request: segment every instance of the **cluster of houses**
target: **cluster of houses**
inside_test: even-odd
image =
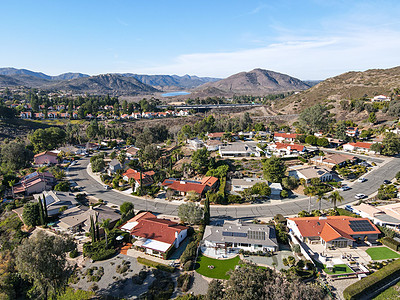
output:
[[[106,113],[108,112],[110,106],[105,106],[104,108],[100,108],[100,111],[104,111],[104,113],[100,113],[95,116],[91,114],[86,114],[85,118],[90,119],[107,120],[105,119],[123,120],[146,119],[188,116],[190,114],[188,110],[182,110],[176,111],[168,110],[164,112],[134,112],[130,114],[124,114],[118,115]],[[66,108],[65,105],[58,105],[54,107],[49,107],[46,113],[44,111],[44,106],[40,105],[41,112],[33,112],[31,105],[27,104],[23,107],[27,109],[23,111],[19,115],[21,119],[39,119],[37,120],[46,119],[78,119],[78,112],[79,106],[75,110],[70,113],[65,111]],[[10,106],[15,106],[15,103]]]

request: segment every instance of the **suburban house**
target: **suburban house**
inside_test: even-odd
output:
[[[244,178],[240,179],[234,178],[231,179],[231,191],[237,193],[245,190],[246,189],[251,188],[254,184],[263,182],[265,183],[269,183],[265,180],[260,178],[253,177],[255,178]]]
[[[258,147],[259,146],[254,146],[247,143],[239,142],[229,144],[225,145],[221,145],[219,148],[219,153],[221,157],[249,157],[253,156],[256,157],[260,157],[263,150]]]
[[[331,138],[327,138],[329,142],[329,146],[335,148],[336,148],[344,144],[346,142],[344,141],[339,139]]]
[[[364,203],[360,203],[362,204],[356,206],[352,206],[352,211],[357,214],[364,218],[368,218],[375,224],[381,226],[385,226],[389,227],[393,229],[400,229],[400,203],[397,203],[379,206],[374,206]]]
[[[90,150],[98,150],[100,149],[100,145],[96,143],[87,142],[86,144],[82,144],[76,145],[76,147],[87,150],[87,151]]]
[[[253,252],[263,251],[264,252],[276,252],[279,248],[274,227],[268,225],[264,225],[244,223],[237,221],[233,222],[225,221],[223,226],[206,226],[203,239],[202,246],[203,253],[207,250],[214,251],[216,255],[220,254],[237,253],[241,250]]]
[[[222,140],[223,136],[226,133],[224,132],[216,132],[214,133],[208,133],[207,136],[209,139],[218,140]]]
[[[126,150],[126,156],[130,159],[136,156],[138,152],[140,149],[132,146],[127,149]]]
[[[126,223],[120,227],[120,229],[129,232],[136,241],[132,245],[135,249],[143,252],[147,254],[157,256],[166,260],[174,248],[178,248],[187,236],[187,232],[189,228],[180,224],[167,219],[162,219],[158,218],[153,214],[149,212],[142,212],[137,215]]]
[[[34,164],[38,166],[49,165],[58,163],[58,160],[57,153],[55,153],[50,151],[47,151],[34,155]]]
[[[364,218],[356,218],[345,216],[329,216],[325,217],[315,217],[293,218],[288,219],[287,225],[291,233],[301,241],[306,243],[315,244],[321,243],[326,248],[332,246],[342,248],[355,245],[353,243],[367,242],[371,244],[376,244],[380,232],[376,226],[368,219]]]
[[[76,147],[71,145],[67,146],[61,147],[57,150],[60,152],[67,153],[65,154],[80,155],[86,155],[86,150],[81,148]]]
[[[222,145],[222,142],[218,140],[207,140],[205,144],[205,148],[206,147],[208,151],[218,151],[220,146]]]
[[[40,193],[46,190],[50,190],[53,186],[55,184],[56,180],[52,174],[48,172],[41,173],[36,171],[36,172],[27,175],[20,179],[20,180],[17,184],[13,186],[13,193],[16,194],[23,193],[27,195],[35,194],[36,193]]]
[[[188,139],[187,142],[189,148],[193,150],[198,150],[204,147],[204,145],[203,141],[202,141],[197,138],[192,138],[194,139]]]
[[[275,155],[280,156],[297,155],[305,152],[306,151],[306,147],[302,145],[291,143],[292,144],[285,143],[275,142],[277,143],[272,143],[267,146],[267,149],[275,154]]]
[[[136,170],[129,168],[126,172],[122,174],[124,180],[128,182],[132,179],[134,180],[135,184],[134,191],[138,191],[137,190],[141,185],[142,183],[142,186],[148,186],[154,183],[154,181],[152,177],[155,173],[154,171],[140,172]]]
[[[309,166],[299,165],[300,166],[295,166],[289,167],[289,173],[288,175],[293,177],[297,179],[302,179],[306,180],[306,183],[310,183],[312,178],[316,178],[320,179],[321,182],[330,181],[334,178],[330,170],[324,167]]]
[[[274,141],[277,142],[288,142],[293,143],[296,139],[298,135],[299,134],[293,133],[287,133],[275,132],[274,135]]]
[[[353,137],[357,137],[359,135],[359,131],[357,127],[347,127],[346,132],[345,132],[347,136]]]
[[[41,194],[37,194],[33,195],[35,200],[37,201],[45,199],[45,203],[47,207],[47,211],[49,216],[52,216],[57,214],[60,213],[60,209],[64,207],[68,209],[74,207],[78,205],[78,203],[75,198],[75,195],[70,193],[65,192],[51,191],[45,191]]]
[[[20,114],[20,118],[23,119],[32,119],[32,112],[28,111],[30,112],[21,112]]]
[[[343,150],[346,151],[352,151],[369,153],[374,154],[375,152],[370,150],[371,147],[373,143],[363,142],[356,142],[354,143],[348,143],[343,145]]]
[[[217,177],[209,176],[208,177],[204,177],[201,181],[179,180],[173,178],[165,179],[162,185],[167,188],[167,196],[169,195],[168,191],[176,192],[182,196],[186,196],[188,192],[194,192],[200,196],[200,197],[204,196],[207,191],[217,189],[219,181]]]
[[[84,232],[90,232],[90,218],[91,216],[95,222],[96,220],[100,223],[108,218],[110,221],[110,228],[112,228],[117,222],[120,219],[121,215],[111,208],[103,205],[98,206],[77,206],[70,208],[66,210],[59,216],[59,220],[56,224],[61,230],[66,231],[73,233]]]
[[[121,170],[123,169],[118,159],[113,159],[109,162],[107,172],[109,176],[113,175],[114,174],[119,170]]]
[[[311,158],[310,160],[313,164],[318,165],[323,165],[332,168],[336,166],[340,166],[340,167],[344,166],[347,162],[354,163],[358,160],[358,158],[352,155],[337,153],[333,153],[335,154],[327,154],[324,156],[316,156]]]

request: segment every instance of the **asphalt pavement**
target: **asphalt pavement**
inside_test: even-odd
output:
[[[124,202],[132,202],[137,210],[148,210],[156,213],[160,213],[170,215],[177,215],[178,205],[171,203],[166,200],[145,200],[141,198],[128,195],[112,190],[106,190],[103,185],[97,181],[88,174],[86,169],[89,162],[89,158],[83,158],[74,165],[69,168],[68,174],[71,180],[75,181],[78,185],[84,188],[83,191],[89,195],[115,204],[120,205]],[[309,200],[304,198],[298,199],[286,199],[276,203],[264,204],[230,205],[211,205],[211,217],[216,218],[236,219],[238,218],[250,220],[256,218],[267,218],[272,217],[279,213],[285,216],[294,215],[300,211],[308,209]],[[355,182],[350,190],[339,192],[345,198],[341,205],[351,203],[355,201],[355,195],[361,193],[368,195],[375,193],[382,184],[385,179],[392,180],[400,169],[400,158],[394,158],[365,176],[367,180],[365,183]],[[326,209],[333,206],[328,202],[323,200],[322,205],[322,209]],[[311,209],[317,209],[318,205],[314,197],[311,202]]]

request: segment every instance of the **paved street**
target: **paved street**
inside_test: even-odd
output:
[[[73,180],[80,186],[84,187],[84,190],[87,194],[107,201],[119,205],[126,201],[132,202],[137,210],[149,210],[154,212],[172,215],[177,215],[177,211],[178,205],[164,200],[144,200],[140,198],[127,195],[111,190],[105,190],[102,184],[98,182],[87,173],[86,168],[89,162],[89,158],[85,158],[78,161],[76,165],[69,168],[69,177]],[[246,219],[274,217],[278,212],[285,216],[297,214],[299,211],[308,209],[308,199],[303,199],[298,200],[294,199],[285,200],[279,203],[263,204],[219,206],[221,205],[211,206],[211,213],[212,217],[232,219],[241,218]],[[357,182],[353,184],[352,189],[340,193],[344,198],[342,205],[356,201],[354,196],[359,193],[370,195],[377,191],[384,179],[393,179],[395,175],[400,169],[400,158],[394,158],[389,162],[365,176],[363,176],[369,180],[363,183]],[[331,204],[325,201],[321,204],[323,209],[331,207]],[[312,201],[312,209],[317,209],[318,205],[314,199]]]

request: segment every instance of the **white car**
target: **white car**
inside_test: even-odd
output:
[[[355,198],[359,200],[364,198],[367,197],[365,194],[359,193],[361,194],[357,194],[356,193]]]
[[[367,181],[367,179],[362,177],[360,177],[359,179],[358,177],[358,182],[363,182]]]
[[[351,188],[345,185],[341,187],[340,186],[339,190],[344,191],[350,190]]]

